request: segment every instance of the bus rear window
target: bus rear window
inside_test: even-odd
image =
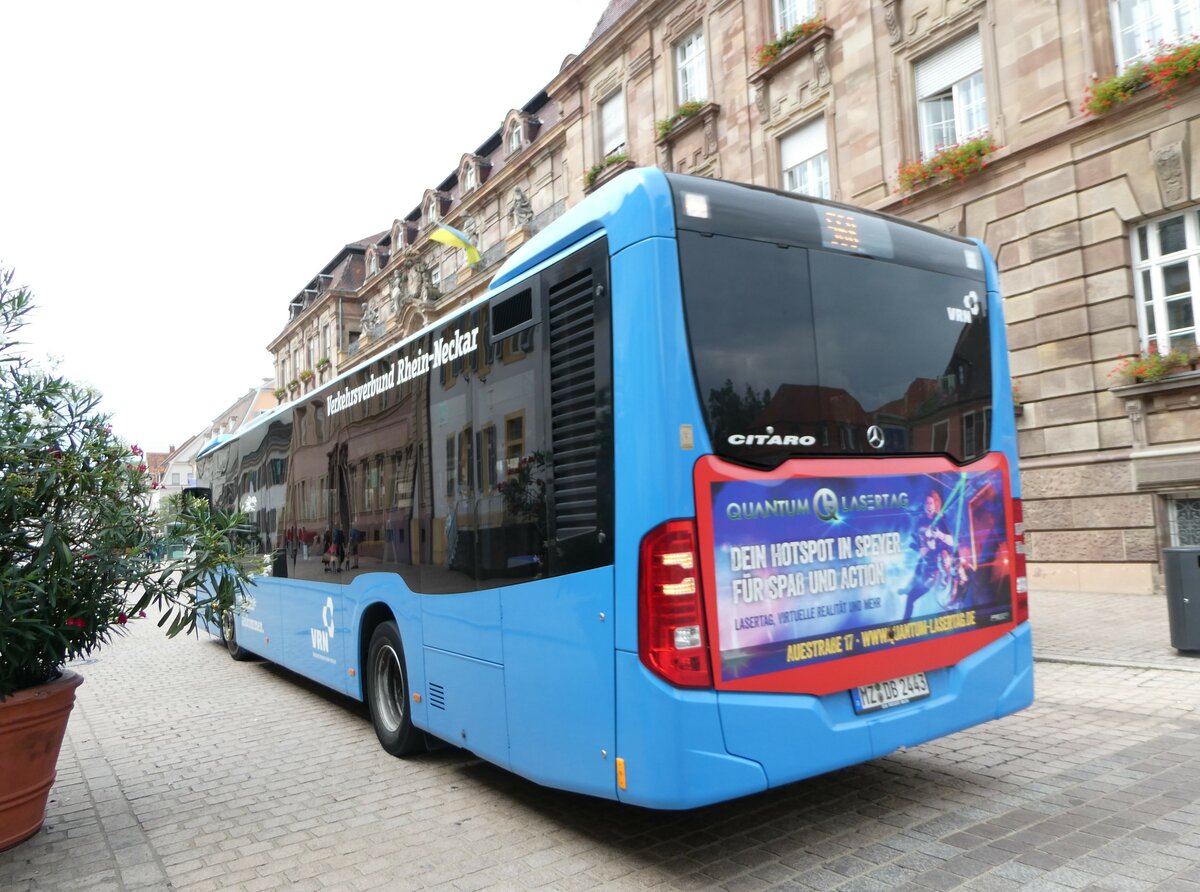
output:
[[[852,254],[685,231],[678,232],[686,317],[695,374],[715,454],[746,465],[768,469],[796,456],[944,454],[964,463],[986,452],[991,422],[991,370],[986,298],[983,281]]]

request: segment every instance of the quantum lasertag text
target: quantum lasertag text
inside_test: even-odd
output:
[[[712,484],[719,640],[724,678],[739,678],[962,632],[1011,618],[1009,559],[1004,521],[1004,476],[999,470],[876,477],[729,481]]]

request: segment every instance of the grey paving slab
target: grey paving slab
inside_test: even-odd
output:
[[[543,789],[451,748],[401,762],[380,751],[362,707],[265,663],[233,664],[218,645],[205,640],[166,641],[145,624],[78,669],[86,675],[64,746],[45,828],[29,842],[0,856],[0,889],[360,890],[649,889],[1186,889],[1200,886],[1200,663],[1169,648],[1163,598],[1035,592],[1032,598],[1038,698],[1031,710],[863,765],[754,797],[682,814],[652,812]]]

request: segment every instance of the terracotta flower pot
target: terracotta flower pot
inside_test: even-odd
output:
[[[20,691],[0,701],[0,764],[5,768],[0,774],[0,851],[14,846],[35,834],[42,827],[48,795],[56,776],[56,765],[67,723],[75,698],[75,689],[83,682],[83,676],[65,670],[58,679],[44,685]]]

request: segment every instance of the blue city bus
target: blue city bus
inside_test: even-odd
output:
[[[1033,677],[1012,396],[996,267],[983,244],[851,207],[769,189],[647,170],[626,172],[547,226],[505,262],[482,297],[203,453],[198,472],[219,506],[251,508],[251,525],[274,566],[222,630],[231,655],[263,657],[367,704],[381,745],[396,756],[413,755],[438,738],[541,784],[655,808],[689,808],[746,795],[871,759],[1015,712],[1033,701]]]

